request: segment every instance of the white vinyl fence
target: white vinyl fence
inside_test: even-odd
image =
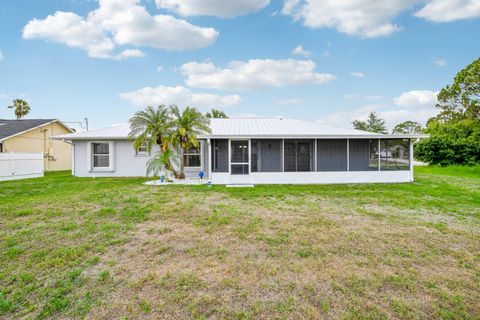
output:
[[[43,177],[44,173],[44,161],[42,153],[0,153],[0,181],[9,180],[32,178],[39,177]]]

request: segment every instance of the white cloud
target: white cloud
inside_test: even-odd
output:
[[[291,85],[320,84],[326,83],[335,79],[334,76],[328,73],[315,73],[316,64],[310,60],[297,60],[291,59],[283,60],[261,59],[254,59],[246,62],[242,61],[232,61],[227,68],[219,68],[210,62],[198,63],[200,62],[190,62],[182,65],[181,69],[183,73],[187,78],[186,82],[188,86],[197,87],[234,90],[242,90],[272,87],[282,87]]]
[[[438,66],[441,67],[446,66],[447,62],[446,60],[438,58],[437,58],[433,60],[433,63]]]
[[[58,11],[44,19],[33,19],[23,28],[23,38],[28,39],[38,38],[53,42],[62,43],[68,46],[85,50],[90,57],[118,59],[143,56],[139,50],[128,49],[119,54],[112,53],[115,49],[122,45],[147,46],[167,50],[186,50],[204,47],[212,44],[218,36],[218,32],[212,28],[205,28],[193,25],[185,21],[169,15],[157,15],[153,16],[148,13],[144,6],[139,5],[139,0],[100,0],[98,9],[91,11],[85,18],[74,13]]]
[[[403,108],[408,108],[413,109],[434,107],[437,102],[437,98],[438,92],[427,90],[411,90],[413,91],[404,92],[393,100],[396,105]]]
[[[271,100],[275,103],[279,105],[295,105],[303,103],[303,100],[298,98],[292,98],[284,99],[275,97]]]
[[[418,5],[423,6],[415,13],[416,17],[438,22],[443,22],[480,17],[480,2],[476,0],[391,0],[385,1],[365,0],[284,0],[282,13],[293,17],[296,21],[301,21],[305,26],[313,28],[334,28],[339,32],[351,35],[369,38],[387,36],[403,29],[394,22],[395,18],[403,12],[411,9]]]
[[[182,86],[171,87],[165,86],[160,86],[156,87],[145,87],[135,91],[122,93],[118,96],[129,101],[133,106],[142,107],[149,105],[153,105],[166,104],[166,105],[175,104],[179,106],[192,106],[201,108],[226,107],[239,103],[241,100],[240,96],[236,95],[229,95],[223,96],[207,93],[194,93],[189,89]]]
[[[291,54],[305,57],[308,57],[313,53],[309,51],[304,49],[300,44],[299,46],[298,46],[292,50]]]
[[[158,71],[156,72],[162,72],[163,71],[163,67],[162,66],[158,66],[156,70]]]
[[[338,31],[350,35],[355,35],[369,38],[389,35],[402,29],[392,22],[395,16],[419,0],[392,0],[386,1],[364,0],[285,0],[282,12],[283,14],[292,16],[296,20],[301,20],[305,26],[313,28],[334,28]]]
[[[135,49],[126,49],[120,53],[116,55],[115,55],[114,59],[119,60],[130,58],[144,57],[145,55],[142,51]]]
[[[0,51],[0,60],[3,60],[4,58],[4,56],[1,50]]]
[[[270,0],[190,0],[155,0],[158,8],[167,9],[183,16],[215,16],[223,18],[228,18],[243,15],[260,11],[270,3]]]
[[[448,22],[457,20],[479,18],[480,16],[480,1],[476,0],[433,0],[428,3],[425,6],[415,13],[415,16],[437,22]]]
[[[357,78],[364,78],[366,77],[365,74],[364,74],[361,72],[351,72],[351,76]]]

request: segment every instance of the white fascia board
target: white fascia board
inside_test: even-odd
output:
[[[396,135],[380,134],[374,134],[370,135],[291,135],[287,136],[275,135],[256,135],[258,136],[250,135],[204,135],[198,136],[198,138],[207,139],[205,138],[216,139],[403,139],[428,138],[431,136],[427,134],[401,134]]]

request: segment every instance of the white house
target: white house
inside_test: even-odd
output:
[[[417,139],[429,137],[427,135],[413,134],[399,135],[379,134],[351,129],[340,129],[303,121],[288,119],[240,119],[211,119],[211,133],[200,136],[200,148],[190,150],[185,153],[186,177],[196,177],[201,170],[213,184],[303,184],[405,182],[413,181],[413,144]],[[146,176],[146,162],[159,150],[153,150],[149,153],[144,147],[134,151],[132,142],[128,139],[129,127],[125,125],[63,135],[53,139],[70,141],[72,145],[72,174],[81,177],[121,176]]]

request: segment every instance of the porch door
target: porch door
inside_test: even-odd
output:
[[[250,174],[249,161],[249,140],[232,140],[230,147],[231,152],[230,157],[230,181],[232,184],[243,183],[250,183],[250,179],[249,172]]]

